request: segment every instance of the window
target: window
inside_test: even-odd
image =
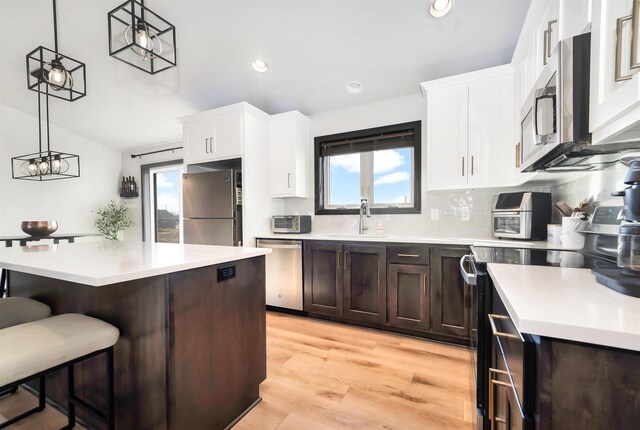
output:
[[[149,168],[148,173],[149,187],[150,191],[149,196],[149,215],[153,215],[148,218],[151,236],[153,242],[174,243],[182,243],[182,179],[183,167],[181,163],[180,165],[173,165]]]
[[[421,141],[420,134],[421,121],[320,137],[315,138],[315,180],[316,214],[358,214],[361,198],[367,198],[372,213],[383,214],[396,213],[420,213],[420,177]]]

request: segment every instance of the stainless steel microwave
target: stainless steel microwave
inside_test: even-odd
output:
[[[589,129],[589,101],[590,57],[591,34],[587,33],[575,37],[560,41],[542,71],[521,110],[521,171],[551,170],[556,164],[560,164],[567,158],[566,153],[575,152],[577,146],[581,148],[590,144],[591,136]]]
[[[298,234],[311,232],[311,216],[307,215],[291,215],[287,216],[272,216],[272,233],[289,233]]]

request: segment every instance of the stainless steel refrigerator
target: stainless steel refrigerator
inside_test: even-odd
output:
[[[242,206],[241,173],[233,170],[221,170],[209,172],[188,174],[183,174],[183,212],[184,244],[194,244],[240,246],[242,241]]]

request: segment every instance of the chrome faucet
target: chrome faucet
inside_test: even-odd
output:
[[[359,235],[363,235],[364,233],[368,228],[365,224],[364,216],[369,217],[371,216],[369,207],[368,200],[367,198],[361,198],[361,201],[359,213]]]

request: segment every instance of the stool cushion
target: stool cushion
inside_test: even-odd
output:
[[[50,307],[42,303],[32,299],[24,297],[8,297],[4,298],[0,298],[0,329],[2,329],[16,325],[39,320],[49,317],[51,313]]]
[[[119,329],[103,321],[80,314],[64,314],[41,320],[18,325],[0,330],[0,387],[4,386],[88,354],[113,346],[119,338]]]

